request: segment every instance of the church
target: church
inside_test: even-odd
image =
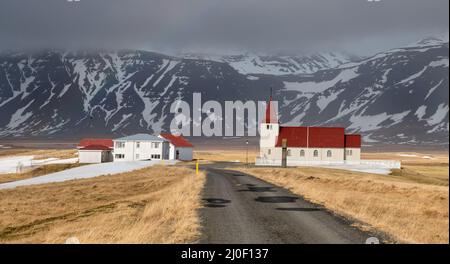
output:
[[[267,104],[265,116],[260,125],[260,154],[256,161],[257,165],[282,165],[282,162],[287,162],[287,164],[292,166],[306,164],[348,163],[359,163],[361,154],[361,136],[358,134],[346,134],[344,127],[321,127],[299,126],[281,126],[278,121],[277,114],[272,104],[271,96]]]

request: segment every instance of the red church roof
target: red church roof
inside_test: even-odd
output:
[[[182,136],[178,136],[170,134],[161,134],[161,137],[165,138],[167,140],[172,144],[177,147],[193,147],[193,145]]]
[[[340,127],[280,127],[279,135],[276,143],[276,147],[282,147],[282,139],[287,139],[287,147],[299,147],[322,148],[344,148],[346,145],[346,137],[344,128]],[[360,147],[360,135],[349,135],[348,139],[348,147],[355,147]],[[358,136],[359,138],[359,146],[358,145]]]
[[[345,133],[345,129],[340,127],[309,127],[309,147],[328,148],[344,148]]]
[[[345,135],[345,147],[348,148],[361,148],[361,135],[357,134],[347,134],[349,135]]]
[[[113,148],[113,140],[111,139],[103,139],[97,138],[99,139],[93,138],[85,138],[87,139],[82,139],[79,143],[77,147],[79,148],[83,148],[88,146],[91,145],[100,146],[104,146],[109,148]]]
[[[279,134],[279,135],[277,139],[276,147],[282,147],[282,139],[287,139],[287,143],[288,147],[307,147],[307,127],[280,127]]]

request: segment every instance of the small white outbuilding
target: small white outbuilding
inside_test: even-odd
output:
[[[78,149],[78,153],[79,163],[98,163],[109,162],[113,161],[113,153],[112,155],[113,150],[112,145],[113,143],[111,139],[82,139],[77,147]]]
[[[100,145],[90,145],[85,147],[78,150],[78,153],[79,163],[97,163],[110,162],[113,160],[112,155],[112,151],[110,148]]]
[[[174,160],[191,161],[193,158],[193,148],[194,146],[182,136],[178,136],[170,134],[160,134],[159,137],[164,139],[168,141],[169,143],[169,158],[170,160]]]

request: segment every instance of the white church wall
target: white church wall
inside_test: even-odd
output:
[[[260,129],[260,147],[263,148],[270,148],[275,146],[276,145],[276,141],[279,133],[279,124],[270,124],[262,123]]]
[[[282,148],[268,147],[261,147],[260,150],[260,157],[264,157],[270,159],[274,159],[281,158],[282,152]]]
[[[345,151],[345,160],[352,161],[359,161],[361,158],[361,149],[359,148],[347,148],[343,151]]]
[[[344,160],[344,149],[340,148],[288,148],[287,151],[288,151],[287,156],[288,160],[311,161],[340,161]],[[260,157],[264,158],[275,159],[282,159],[282,147],[273,147],[271,148],[260,148]],[[331,156],[328,156],[328,151],[330,151]],[[302,150],[303,152],[304,155],[302,155]],[[316,155],[314,155],[316,151]]]

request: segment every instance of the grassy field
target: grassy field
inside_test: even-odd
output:
[[[449,186],[449,157],[447,152],[426,152],[422,153],[416,152],[395,152],[373,153],[364,153],[362,157],[364,159],[386,159],[401,160],[402,164],[402,168],[392,170],[392,179],[397,179],[408,182],[420,183],[445,186]]]
[[[0,191],[0,243],[64,243],[68,237],[76,237],[82,243],[195,243],[199,235],[199,219],[196,210],[201,206],[200,193],[204,183],[204,174],[194,176],[194,171],[188,168],[172,166],[156,166],[148,168],[110,176],[102,176],[94,178],[57,183],[24,187]]]
[[[200,193],[204,183],[204,175],[194,176],[194,170],[179,166],[158,166],[127,173],[66,182],[32,186],[0,191],[0,243],[63,243],[68,237],[77,237],[81,243],[194,243],[198,240],[200,226],[197,210],[201,206]],[[291,168],[286,169],[261,167],[244,167],[247,155],[250,164],[258,154],[256,150],[242,150],[210,150],[196,151],[195,156],[201,163],[230,162],[230,168],[240,170],[288,189],[345,217],[357,220],[361,228],[382,231],[401,243],[449,243],[449,237],[449,169],[448,152],[402,152],[364,153],[363,159],[393,159],[402,161],[402,169],[392,171],[391,175],[381,175],[311,167]],[[76,150],[12,150],[1,150],[0,156],[21,155],[35,155],[37,159],[52,158],[70,158],[75,156]],[[74,165],[49,165],[22,174],[0,175],[0,182],[36,176],[65,169]]]
[[[240,151],[234,150],[201,150],[199,151],[195,151],[194,158],[199,160],[201,162],[239,162],[246,163],[247,154],[245,150],[238,150]],[[254,163],[256,158],[259,154],[259,152],[254,150],[248,150],[248,159],[249,163]]]
[[[72,158],[76,157],[77,151],[76,149],[3,149],[1,150],[0,151],[0,158],[4,158],[12,156],[27,156],[31,155],[35,156],[34,159],[58,158],[63,159]]]
[[[361,228],[365,229],[385,232],[397,242],[404,243],[449,243],[449,190],[448,185],[449,173],[448,153],[441,152],[425,153],[404,153],[390,152],[388,153],[365,153],[363,159],[393,159],[402,161],[402,169],[393,171],[391,175],[381,175],[330,169],[309,167],[290,168],[248,167],[242,166],[237,163],[231,169],[242,171],[288,189],[297,194],[315,203],[323,205],[327,208],[345,217],[357,220]],[[244,155],[241,151],[207,151],[197,153],[197,157],[201,160],[212,160],[217,162],[235,160],[241,160]],[[256,151],[249,155],[256,156]]]

